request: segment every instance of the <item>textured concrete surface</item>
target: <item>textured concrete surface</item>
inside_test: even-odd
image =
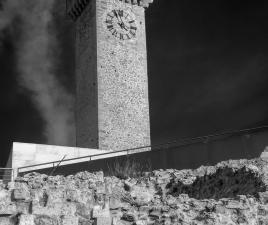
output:
[[[89,3],[76,22],[77,26],[77,47],[76,60],[77,92],[77,146],[82,147],[116,150],[120,150],[150,145],[150,128],[149,113],[148,90],[147,65],[146,45],[145,22],[144,8],[139,6],[130,4],[115,0],[96,0]],[[127,12],[135,17],[137,29],[135,38],[128,40],[121,40],[112,35],[105,23],[108,14],[113,9],[123,9]]]
[[[115,176],[105,177],[101,171],[96,173],[82,172],[68,176],[51,176],[35,173],[27,174],[23,177],[18,177],[15,182],[11,182],[7,185],[0,184],[0,224],[17,225],[148,225],[234,225],[238,224],[245,225],[264,225],[268,223],[268,163],[260,158],[249,160],[231,160],[219,163],[214,166],[203,166],[195,170],[158,170],[147,172],[143,176],[121,179]]]

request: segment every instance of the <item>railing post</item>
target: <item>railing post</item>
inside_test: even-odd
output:
[[[211,153],[211,149],[209,148],[210,138],[208,137],[204,137],[206,138],[203,138],[202,142],[204,146],[205,152],[206,150],[207,157],[206,166],[210,166],[210,164],[212,160],[211,157],[212,159]]]
[[[11,181],[14,181],[18,175],[18,168],[13,168],[12,170]]]

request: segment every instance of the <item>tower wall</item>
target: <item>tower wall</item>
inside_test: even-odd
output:
[[[98,93],[97,70],[97,53],[96,14],[96,2],[91,0],[76,23],[76,136],[76,142],[77,146],[82,147],[97,148],[99,147],[98,140]]]
[[[150,145],[150,130],[149,113],[148,90],[147,65],[146,45],[145,22],[144,8],[140,6],[127,3],[115,0],[91,0],[77,20],[77,51],[76,55],[77,97],[77,145],[80,147],[119,150]],[[135,16],[137,30],[135,38],[128,40],[121,40],[113,35],[107,28],[106,22],[108,13],[115,9],[123,9]]]

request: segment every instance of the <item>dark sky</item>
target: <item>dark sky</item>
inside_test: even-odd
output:
[[[156,0],[146,12],[147,28],[148,64],[152,143],[156,144],[187,137],[192,137],[236,129],[246,128],[268,124],[268,64],[268,13],[268,4],[263,1],[229,0]],[[0,163],[2,167],[6,160],[13,141],[40,143],[46,143],[42,132],[44,125],[41,117],[29,98],[28,93],[17,85],[17,73],[14,67],[16,63],[14,39],[9,37],[10,32],[6,31],[0,51],[1,84],[0,133],[1,158]],[[57,70],[58,78],[70,92],[74,94],[74,48],[73,44],[74,31],[71,22],[64,17],[62,5],[58,4],[54,10],[60,49],[58,54],[59,60]]]
[[[268,96],[268,69],[267,65],[268,59],[268,15],[268,5],[264,1],[220,0],[173,0],[167,1],[161,0],[154,3],[147,12],[148,47],[149,69],[152,137],[153,143],[165,142],[167,140],[175,140],[182,137],[191,137],[223,131],[253,127],[259,125],[268,124],[268,106],[267,102]]]

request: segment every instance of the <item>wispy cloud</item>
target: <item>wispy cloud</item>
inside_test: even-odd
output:
[[[20,86],[27,89],[33,102],[45,121],[45,127],[44,134],[47,139],[47,143],[51,144],[66,145],[72,145],[74,142],[74,127],[73,104],[73,98],[60,83],[57,78],[55,72],[58,60],[55,56],[55,52],[58,49],[55,28],[53,22],[52,11],[55,0],[6,0],[3,4],[3,11],[0,12],[0,28],[2,32],[5,29],[16,30],[16,34],[20,34],[14,38],[16,49],[17,61],[18,81]]]

